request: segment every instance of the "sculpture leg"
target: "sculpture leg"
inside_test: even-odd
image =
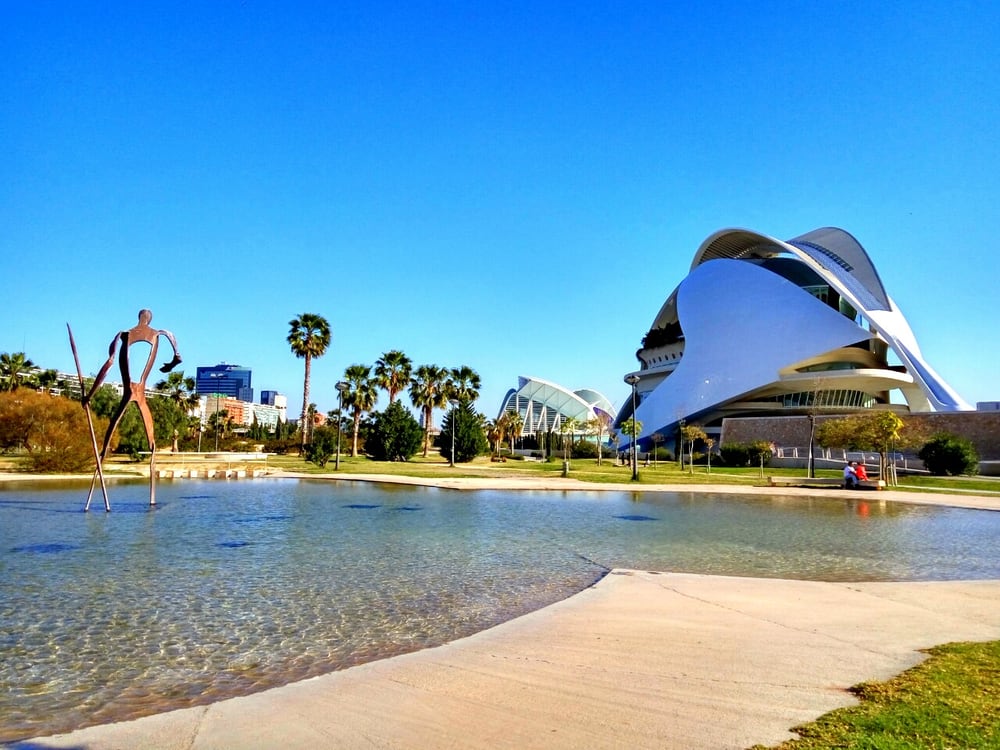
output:
[[[150,449],[150,506],[156,506],[155,493],[156,474],[155,461],[155,452],[156,448],[155,443],[154,424],[152,416],[145,399],[145,395],[140,389],[140,393],[135,394],[136,403],[140,411],[144,425]]]

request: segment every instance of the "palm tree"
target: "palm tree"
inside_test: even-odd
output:
[[[503,415],[494,420],[488,420],[484,426],[487,437],[496,453],[496,458],[499,459],[500,455],[500,447],[505,435],[506,421]]]
[[[287,340],[295,356],[305,359],[302,407],[300,424],[302,432],[301,445],[303,449],[306,445],[308,433],[307,417],[311,374],[311,360],[315,357],[321,357],[327,350],[330,344],[331,334],[328,321],[320,315],[305,313],[289,321],[290,331]]]
[[[355,364],[346,368],[344,375],[344,381],[348,384],[349,388],[343,392],[343,403],[353,409],[353,432],[352,457],[356,457],[358,452],[358,437],[362,413],[373,410],[378,396],[376,386],[371,377],[371,366]]]
[[[525,421],[523,416],[518,411],[508,411],[505,415],[507,426],[507,434],[510,440],[510,445],[511,455],[513,455],[515,447],[515,440],[521,436]]]
[[[573,439],[575,435],[575,431],[579,424],[579,420],[574,417],[566,417],[561,424],[561,432],[563,433],[564,449],[564,460],[568,460],[571,456]],[[570,432],[570,438],[568,446],[565,441],[565,433]]]
[[[0,353],[0,391],[15,391],[26,381],[25,373],[35,369],[34,363],[26,357],[24,352]]]
[[[463,403],[474,402],[478,398],[481,380],[477,372],[468,366],[463,366],[450,369],[449,397],[453,397]]]
[[[167,378],[155,384],[155,390],[167,397],[183,410],[188,413],[199,404],[199,396],[195,393],[196,383],[194,378],[185,376],[183,371],[173,371],[168,374]]]
[[[447,388],[449,372],[447,368],[431,365],[422,365],[416,369],[416,373],[411,382],[409,392],[411,400],[414,406],[422,411],[424,427],[424,440],[423,457],[428,456],[433,410],[437,408],[442,409],[446,407],[448,402],[448,395]]]
[[[394,403],[396,395],[410,383],[412,368],[412,361],[400,350],[391,350],[382,355],[375,363],[375,380],[378,386],[387,391],[389,395],[390,404]]]

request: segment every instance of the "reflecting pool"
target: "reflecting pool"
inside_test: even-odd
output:
[[[877,493],[846,494],[838,499],[797,499],[685,493],[453,491],[363,483],[255,479],[160,482],[157,510],[147,509],[148,485],[142,482],[111,485],[113,512],[81,513],[87,484],[17,483],[0,486],[0,742],[50,733],[241,695],[360,663],[447,642],[567,597],[591,584],[613,567],[822,580],[928,580],[1000,578],[1000,513],[879,502]]]

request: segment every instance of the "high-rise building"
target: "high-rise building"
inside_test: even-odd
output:
[[[196,384],[196,390],[199,395],[221,394],[248,402],[253,402],[253,390],[251,386],[252,373],[250,369],[237,365],[228,364],[224,362],[214,366],[197,367]]]

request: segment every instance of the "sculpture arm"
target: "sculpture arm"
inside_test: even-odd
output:
[[[113,365],[115,357],[117,352],[121,334],[119,332],[109,345],[108,358],[101,368],[94,380],[89,392],[85,394],[82,399],[83,404],[87,405],[96,391],[103,383],[108,372]]]
[[[175,337],[170,331],[165,330],[161,330],[157,333],[166,337],[172,347],[174,354],[173,358],[168,362],[159,367],[161,372],[166,373],[174,369],[177,365],[181,363],[182,359],[178,349]]]

